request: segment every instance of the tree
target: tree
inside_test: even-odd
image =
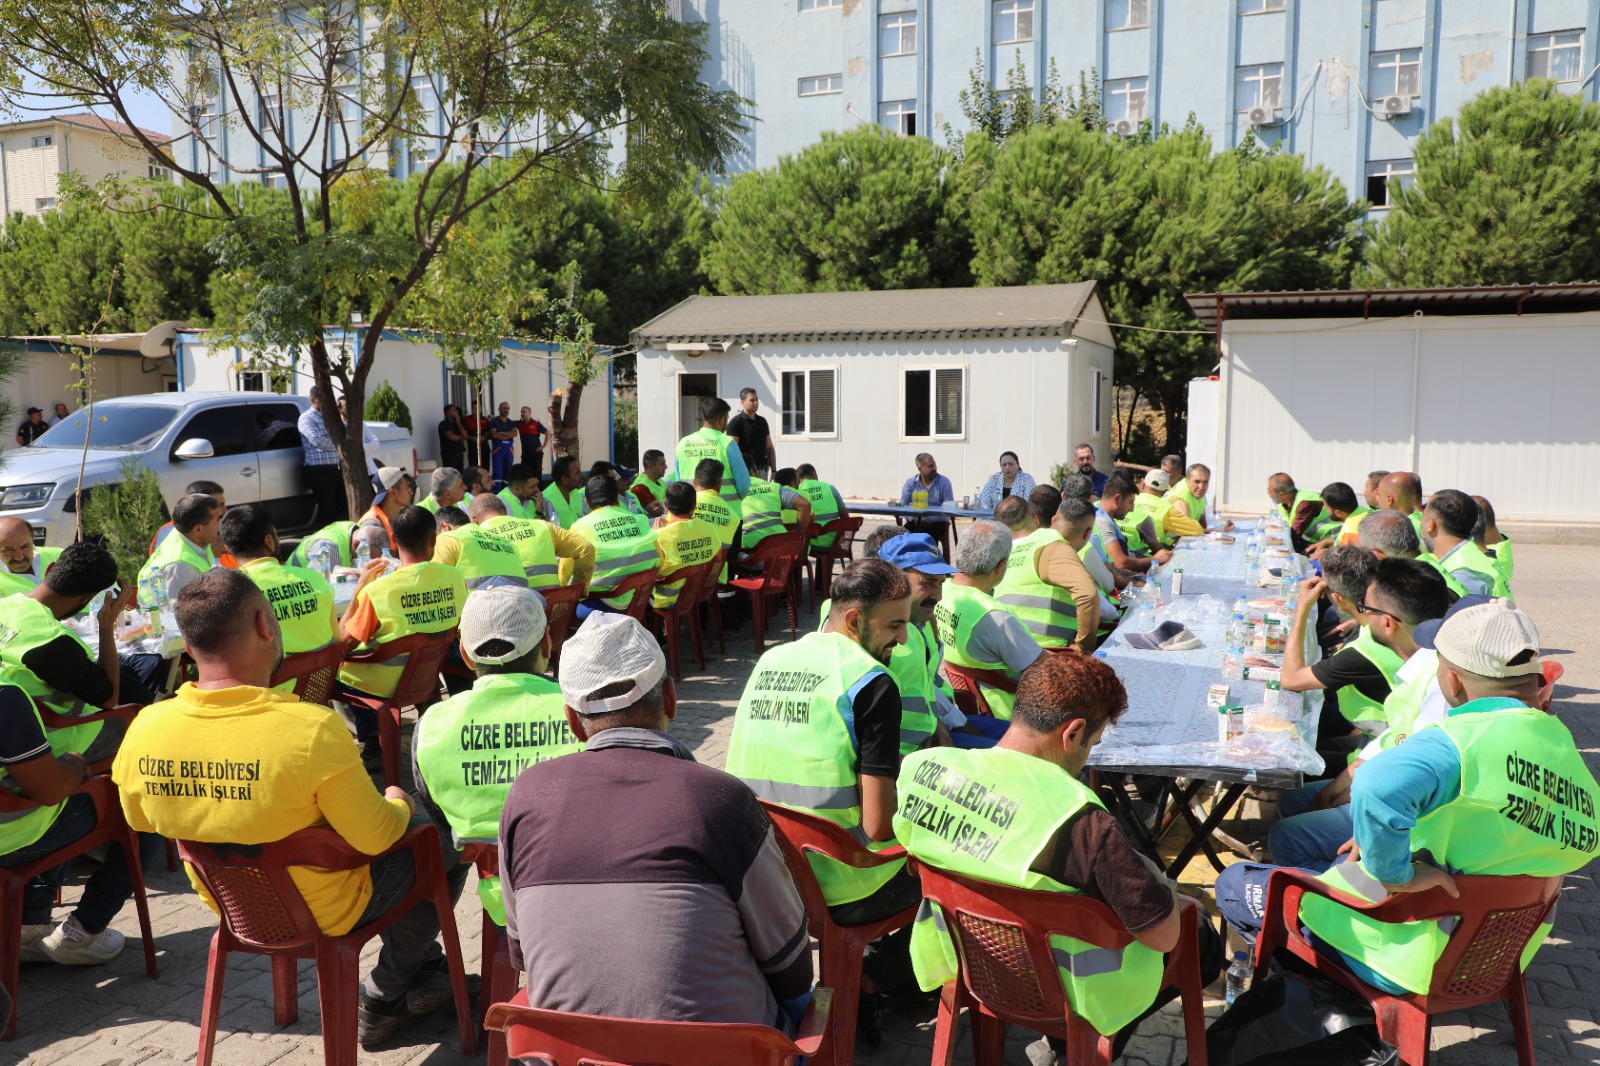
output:
[[[964,154],[972,137],[980,136],[996,147],[1003,145],[1007,137],[1036,125],[1050,126],[1059,121],[1075,122],[1090,130],[1104,130],[1107,124],[1102,109],[1103,88],[1093,69],[1080,73],[1077,89],[1063,89],[1055,60],[1050,61],[1045,81],[1036,100],[1026,65],[1019,51],[1006,79],[1006,86],[1003,90],[991,84],[986,75],[982,51],[978,50],[969,75],[969,86],[958,94],[959,105],[968,123],[968,132],[959,138],[947,122],[944,127],[947,148],[959,157]]]
[[[151,540],[165,520],[163,499],[158,475],[136,455],[129,455],[119,462],[117,480],[87,492],[82,504],[81,533],[98,537],[116,561],[119,582],[134,584],[147,559]]]
[[[404,428],[409,432],[413,430],[412,416],[407,405],[388,381],[383,379],[373,391],[369,403],[369,412],[374,420],[392,422]]]
[[[675,183],[687,165],[718,173],[734,146],[744,100],[700,84],[707,24],[674,20],[657,0],[474,0],[446,7],[403,0],[384,5],[306,5],[296,0],[165,0],[108,10],[87,0],[15,0],[0,11],[0,52],[14,57],[0,69],[0,104],[16,104],[28,76],[61,99],[102,111],[134,128],[128,138],[150,155],[169,155],[175,174],[205,191],[224,230],[211,246],[242,295],[221,324],[266,352],[306,352],[317,388],[345,395],[350,426],[328,404],[323,413],[342,460],[351,512],[360,514],[372,497],[359,430],[377,347],[386,326],[410,324],[397,316],[463,224],[482,206],[544,174],[649,198]],[[156,94],[177,118],[198,155],[164,151],[134,125],[128,104],[136,89]],[[403,152],[421,161],[403,234],[377,227],[389,162]],[[227,193],[228,183],[264,176],[283,181],[288,191],[282,210],[252,210]],[[354,309],[368,325],[351,353],[334,349],[327,330],[347,322]],[[128,196],[128,183],[109,180],[96,187],[101,203],[113,207]],[[224,157],[214,149],[224,131],[232,149]]]
[[[844,134],[825,133],[818,143],[766,169],[739,175],[714,198],[715,218],[701,263],[715,290],[723,294],[778,293],[894,289],[967,284],[965,230],[950,213],[946,182],[949,154],[924,138],[901,136],[876,126],[863,126]]]
[[[1580,282],[1600,277],[1600,107],[1543,80],[1490,90],[1464,105],[1458,118],[1439,121],[1424,131],[1414,146],[1415,182],[1408,188],[1390,179],[1391,210],[1374,235],[1358,283],[1376,288]]]
[[[1206,132],[1192,122],[1181,130],[1147,130],[1133,138],[1111,137],[1073,122],[1036,126],[1010,137],[972,201],[973,275],[980,286],[1099,281],[1109,320],[1119,327],[1116,381],[1159,403],[1163,411],[1169,451],[1182,446],[1188,379],[1207,372],[1215,359],[1214,337],[1198,330],[1183,296],[1198,291],[1343,287],[1360,252],[1362,203],[1350,201],[1341,185],[1321,168],[1308,169],[1299,157],[1264,151],[1250,138],[1240,148],[1216,153]]]

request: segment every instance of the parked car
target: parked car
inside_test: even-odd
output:
[[[8,450],[0,463],[0,514],[30,521],[36,543],[63,547],[76,537],[76,492],[81,474],[85,489],[115,481],[119,461],[135,454],[160,478],[163,497],[170,506],[194,480],[212,480],[223,486],[229,504],[252,502],[265,506],[284,535],[310,531],[324,523],[305,484],[303,452],[296,423],[309,404],[307,397],[261,393],[175,392],[110,398],[69,415],[27,447]],[[393,423],[367,422],[379,441],[376,462],[416,471],[416,457],[409,432]],[[83,445],[89,437],[86,463]]]

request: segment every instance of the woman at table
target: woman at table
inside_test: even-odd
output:
[[[946,503],[955,499],[952,484],[946,476],[939,473],[934,459],[929,453],[920,453],[915,459],[917,473],[905,482],[898,502],[902,506],[924,507],[929,510],[940,510]],[[949,524],[947,519],[910,518],[905,522],[908,531],[928,533],[942,540],[947,532]]]
[[[1014,495],[1026,499],[1036,486],[1033,477],[1021,470],[1019,458],[1015,452],[1005,451],[999,457],[999,470],[990,475],[980,492],[978,503],[979,509],[991,511],[1004,499]]]

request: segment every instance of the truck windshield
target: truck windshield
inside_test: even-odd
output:
[[[173,422],[179,409],[168,405],[101,404],[71,414],[38,438],[32,446],[44,448],[81,449],[87,433],[90,448],[97,450],[144,450],[149,448]]]

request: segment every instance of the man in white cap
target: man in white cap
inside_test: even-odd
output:
[[[774,839],[772,826],[748,788],[729,775],[696,763],[686,746],[666,732],[676,706],[662,651],[646,629],[629,616],[595,612],[564,645],[560,679],[568,723],[586,750],[529,767],[513,785],[500,822],[500,863],[512,963],[525,971],[528,1003],[538,1008],[665,1021],[779,1024],[783,1016],[797,1017],[808,997],[813,975],[805,909]]]
[[[1559,876],[1582,869],[1600,850],[1600,825],[1595,808],[1600,791],[1567,729],[1554,715],[1532,708],[1542,681],[1538,632],[1530,620],[1507,600],[1495,599],[1452,611],[1442,621],[1418,624],[1416,642],[1438,652],[1438,684],[1451,708],[1446,716],[1371,760],[1355,778],[1352,790],[1354,832],[1345,860],[1319,876],[1341,892],[1378,903],[1392,894],[1439,890],[1452,897],[1459,894],[1452,875]],[[1308,895],[1301,903],[1300,919],[1323,946],[1366,982],[1388,993],[1426,992],[1434,967],[1450,938],[1446,922],[1381,923],[1331,900]],[[1548,923],[1535,932],[1535,947],[1549,934]]]
[[[380,529],[388,536],[391,551],[398,554],[399,550],[394,538],[393,519],[401,509],[412,504],[416,486],[415,480],[400,467],[382,467],[374,474],[372,480],[376,492],[372,506],[362,516],[357,524],[361,527],[372,527]]]

